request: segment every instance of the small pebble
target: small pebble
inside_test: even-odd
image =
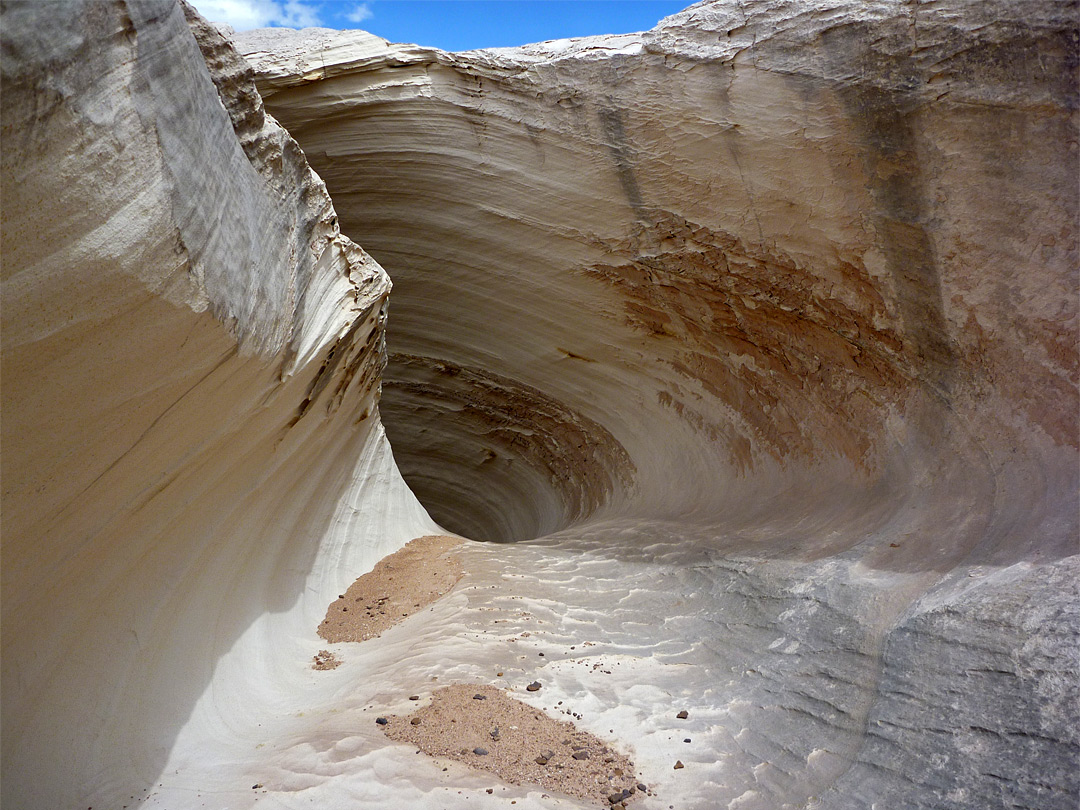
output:
[[[409,697],[409,700],[413,701],[417,701],[420,699],[420,695],[413,695]]]
[[[538,681],[534,681],[526,687],[527,691],[532,692],[537,691],[541,689],[541,683]]]
[[[541,653],[538,653],[539,657],[545,657],[545,654],[543,652],[539,652]]]
[[[577,760],[584,760],[589,758],[589,754],[587,750],[580,750],[573,753],[572,757]]]
[[[679,719],[687,719],[688,717],[688,713],[686,710],[682,710],[675,716]]]
[[[388,719],[384,717],[380,717],[376,719],[376,723],[380,725],[387,725],[388,723]]]
[[[690,743],[692,742],[691,738],[686,738],[682,741],[685,743]]]
[[[643,792],[647,791],[647,787],[646,785],[642,783],[638,783],[637,786],[636,786],[638,790]]]
[[[485,700],[487,696],[478,693],[473,696],[474,701],[475,700]]]
[[[675,769],[683,769],[684,767],[683,762],[682,764],[681,760],[675,763],[674,768]]]
[[[421,720],[419,717],[415,717],[410,720],[411,725],[417,725],[421,724]]]
[[[491,794],[493,793],[493,789],[492,788],[488,788],[486,791],[486,793]]]
[[[485,756],[489,754],[488,750],[481,747],[473,748],[473,753],[479,756]]]

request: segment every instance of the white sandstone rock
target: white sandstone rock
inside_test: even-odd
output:
[[[133,806],[156,783],[181,728],[196,732],[204,749],[226,724],[252,722],[294,700],[315,645],[310,633],[330,598],[367,566],[433,525],[397,475],[376,411],[389,280],[379,266],[340,233],[330,199],[291,138],[263,111],[246,66],[213,31],[171,1],[113,6],[86,1],[55,6],[18,2],[3,14],[3,804],[15,808]],[[204,717],[207,693],[216,707]]]
[[[15,807],[276,807],[548,810],[573,803],[535,787],[493,786],[489,777],[388,744],[373,720],[450,681],[502,684],[631,753],[658,808],[1074,807],[1077,691],[1076,18],[1070,2],[796,0],[698,3],[648,32],[452,54],[350,31],[219,32],[170,0],[5,4],[2,18],[3,804]],[[463,545],[464,579],[449,595],[373,641],[334,648],[344,663],[325,673],[310,669],[325,605],[386,552],[437,528],[403,482],[379,421],[384,328],[390,355],[383,408],[398,464],[439,522],[477,537],[525,542]],[[249,56],[268,105],[308,155],[270,118],[227,37]]]
[[[1075,585],[1067,586],[1077,550],[1077,279],[1076,20],[1071,5],[1053,2],[761,2],[700,2],[648,32],[455,54],[390,44],[374,57],[366,35],[339,34],[324,48],[312,34],[242,33],[268,103],[329,185],[346,231],[381,261],[396,282],[383,411],[401,470],[438,521],[475,537],[518,540],[562,530],[542,542],[559,585],[536,597],[568,605],[552,634],[584,627],[589,605],[609,638],[619,635],[615,614],[636,628],[640,656],[682,643],[709,651],[676,653],[687,683],[710,683],[708,705],[746,707],[718,722],[693,789],[670,775],[674,753],[646,733],[647,713],[622,727],[676,806],[967,807],[1013,804],[1068,808],[1079,790],[1068,764],[1080,740],[1036,707],[1075,698]],[[617,713],[619,700],[583,679],[566,687]],[[1031,644],[1020,642],[1028,610],[1049,617]],[[651,593],[662,629],[634,601]],[[596,596],[569,594],[589,570]],[[989,566],[1000,577],[971,580],[970,566]],[[670,545],[702,567],[687,574]],[[596,558],[595,564],[562,557],[571,549]],[[627,562],[658,572],[647,584]],[[659,671],[649,683],[678,688]],[[662,601],[669,586],[687,601]]]

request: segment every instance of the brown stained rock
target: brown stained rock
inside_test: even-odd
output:
[[[383,632],[449,592],[462,577],[463,571],[454,549],[462,542],[462,538],[440,535],[433,535],[414,539],[403,548],[380,561],[372,571],[359,577],[328,609],[324,620],[318,628],[318,635],[329,642],[358,642],[377,637]]]
[[[669,211],[657,211],[651,221],[651,236],[669,248],[642,261],[630,245],[606,245],[610,263],[583,268],[583,272],[625,295],[626,324],[654,341],[665,341],[678,348],[669,366],[676,373],[703,386],[710,396],[745,419],[747,433],[741,436],[713,416],[728,410],[709,410],[676,393],[661,391],[656,401],[701,432],[729,446],[729,460],[736,469],[753,470],[755,451],[779,458],[810,456],[827,449],[861,463],[881,427],[883,416],[875,402],[897,401],[914,386],[919,341],[905,334],[905,322],[891,311],[869,269],[859,262],[835,258],[824,275],[778,247],[687,220]],[[801,389],[797,381],[818,367],[828,368],[812,392],[792,398],[787,392]],[[781,418],[759,404],[780,399],[788,410]],[[839,279],[848,293],[842,300],[831,292]],[[865,395],[854,399],[844,392],[862,390]],[[924,321],[941,320],[931,312],[924,312]],[[732,356],[748,357],[748,362],[731,363]]]
[[[409,715],[409,724],[396,716],[383,729],[390,739],[411,745],[435,757],[452,759],[495,774],[508,783],[535,786],[607,805],[610,795],[636,796],[638,782],[632,762],[600,739],[515,699],[496,687],[461,684],[441,688],[432,693],[430,704]],[[491,736],[491,728],[501,729],[498,738]],[[411,719],[422,719],[422,725],[412,726]],[[484,700],[473,699],[476,694],[483,694]]]

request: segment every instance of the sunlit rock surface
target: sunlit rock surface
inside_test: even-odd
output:
[[[1068,2],[725,2],[696,5],[650,32],[460,54],[389,44],[362,32],[266,31],[235,35],[269,107],[308,156],[263,111],[249,73],[218,32],[170,1],[117,3],[5,4],[2,18],[3,232],[3,805],[12,807],[413,808],[577,807],[574,800],[493,779],[386,742],[373,717],[409,711],[408,696],[458,681],[502,684],[629,752],[653,793],[639,808],[1069,808],[1078,800],[1077,164],[1076,5]],[[363,645],[335,645],[336,670],[311,670],[324,610],[353,579],[410,538],[440,531],[403,483],[397,466],[443,528],[495,543],[463,545],[464,579],[448,597]],[[384,322],[389,354],[381,405],[397,465],[378,422]]]
[[[3,388],[3,806],[13,808],[134,807],[156,784],[186,734],[213,757],[212,741],[292,710],[320,640],[311,635],[329,601],[362,570],[432,524],[397,474],[375,410],[389,281],[380,267],[339,232],[330,199],[291,138],[263,111],[245,64],[212,29],[189,25],[176,2],[108,4],[92,0],[62,4],[12,3],[3,11]],[[171,807],[203,805],[195,778]]]
[[[656,761],[656,777],[678,807],[1070,807],[1077,799],[1077,354],[1077,43],[1075,3],[960,2],[702,2],[645,33],[458,54],[386,43],[362,32],[262,31],[237,35],[267,102],[326,181],[346,233],[374,254],[395,280],[382,410],[402,473],[438,521],[473,538],[535,541],[495,551],[557,615],[551,633],[570,644],[588,630],[648,670],[603,693],[567,671],[565,689],[625,718],[621,734]],[[656,709],[627,709],[627,692],[652,684],[710,707],[693,778],[670,770],[681,749],[649,726]]]

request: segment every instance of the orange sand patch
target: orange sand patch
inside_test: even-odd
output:
[[[407,716],[387,716],[383,730],[392,740],[411,744],[433,756],[456,760],[475,768],[490,771],[506,782],[521,785],[529,784],[619,809],[646,789],[637,780],[632,762],[605,742],[567,722],[558,720],[509,696],[494,686],[459,684],[436,689],[432,694],[430,704]]]
[[[326,650],[320,650],[313,658],[313,663],[312,668],[318,670],[323,671],[337,668],[343,662],[333,653]]]
[[[318,628],[318,635],[329,642],[358,642],[377,637],[385,631],[450,591],[463,575],[463,569],[454,550],[463,540],[458,537],[436,535],[412,539],[405,547],[381,560],[372,571],[359,577],[348,590],[329,606],[324,620]]]

